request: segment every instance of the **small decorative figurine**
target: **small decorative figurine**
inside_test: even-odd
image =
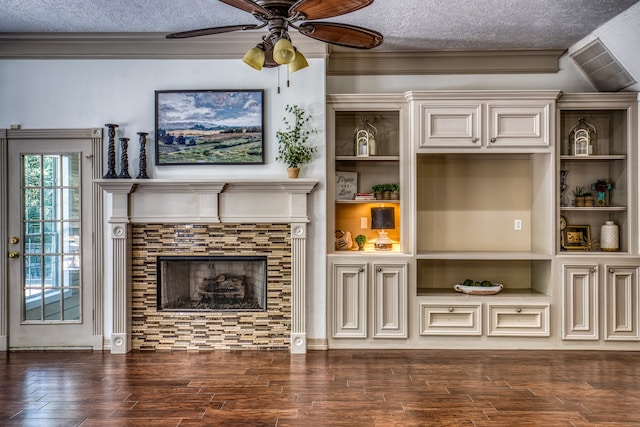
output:
[[[607,183],[604,179],[600,179],[595,183],[590,186],[596,193],[596,206],[603,207],[607,206],[607,191],[611,190],[613,184]]]

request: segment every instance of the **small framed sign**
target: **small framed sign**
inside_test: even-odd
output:
[[[581,225],[577,226],[573,225],[567,225],[561,233],[561,240],[562,248],[569,250],[580,250],[585,251],[591,249],[591,244],[590,225]]]
[[[336,174],[336,200],[353,200],[357,192],[357,172],[347,172],[337,171]]]

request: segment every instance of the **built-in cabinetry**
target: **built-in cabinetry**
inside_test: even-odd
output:
[[[330,292],[330,300],[332,308],[332,338],[407,338],[408,321],[407,316],[408,303],[407,286],[407,262],[385,262],[381,260],[369,262],[359,262],[353,261],[346,263],[332,263],[333,276]]]
[[[443,148],[500,149],[506,147],[550,147],[550,128],[553,117],[553,102],[558,92],[530,91],[511,91],[509,92],[477,92],[469,97],[469,92],[412,92],[407,95],[413,105],[415,141],[418,149]]]
[[[547,348],[600,346],[605,340],[611,348],[626,348],[624,341],[638,341],[638,234],[637,101],[634,94],[562,94],[556,91],[421,91],[395,95],[335,95],[328,98],[328,173],[356,172],[359,192],[378,182],[396,179],[401,189],[399,200],[389,203],[397,209],[393,250],[383,254],[368,246],[363,250],[337,250],[332,232],[338,230],[375,237],[366,227],[371,206],[387,206],[388,202],[343,200],[331,185],[328,191],[329,347]],[[354,131],[365,116],[377,128],[377,157],[360,158],[355,150]],[[467,279],[503,285],[498,295],[459,294],[453,287]],[[576,186],[596,190],[606,183],[605,199],[592,206],[575,206],[571,192]],[[404,284],[381,287],[371,276],[378,267],[393,264],[404,266],[406,273],[391,275]],[[592,150],[575,155],[576,126],[582,119],[595,130]],[[600,246],[600,228],[609,220],[619,228],[619,249],[614,251]],[[395,329],[395,313],[404,313],[407,323],[403,333]],[[404,311],[397,308],[390,295],[407,303]],[[601,274],[605,284],[601,290],[594,275]],[[383,325],[391,325],[386,334],[380,334]]]
[[[602,264],[581,262],[563,264],[562,313],[562,340],[570,340],[638,341],[640,337],[640,316],[639,274],[640,266],[624,264]]]

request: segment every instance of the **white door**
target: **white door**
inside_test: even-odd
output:
[[[93,326],[92,245],[92,144],[90,139],[64,140],[10,139],[8,143],[9,233],[9,347],[13,349],[38,348],[79,348],[92,347]]]

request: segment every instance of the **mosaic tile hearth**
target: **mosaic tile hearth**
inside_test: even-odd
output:
[[[133,224],[132,229],[132,345],[134,349],[145,350],[280,349],[288,350],[291,328],[291,241],[289,224],[209,224],[195,225],[173,224]],[[170,312],[157,310],[156,273],[156,257],[163,256],[234,255],[258,255],[267,257],[267,310],[262,312]]]

